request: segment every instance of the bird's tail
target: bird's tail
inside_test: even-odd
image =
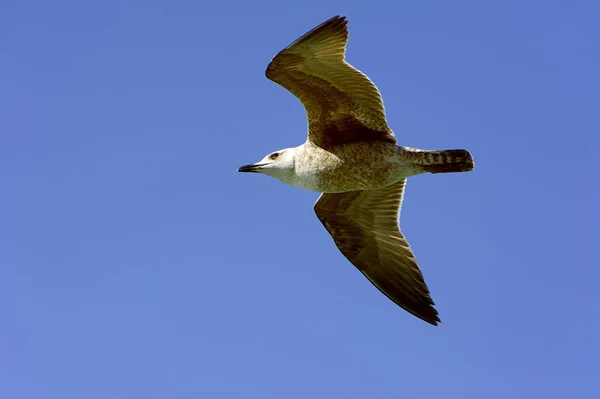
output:
[[[404,147],[406,157],[412,164],[416,166],[424,172],[435,173],[442,173],[465,172],[470,171],[474,169],[474,162],[470,152],[464,149],[440,150],[421,150]]]

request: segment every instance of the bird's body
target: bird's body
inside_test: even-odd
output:
[[[392,301],[414,315],[434,325],[439,321],[438,314],[411,249],[399,228],[398,221],[407,177],[424,173],[443,173],[471,171],[475,165],[468,150],[421,150],[397,145],[395,134],[387,125],[382,98],[378,90],[368,77],[345,61],[345,50],[348,34],[346,17],[336,16],[313,29],[280,52],[267,67],[266,76],[287,89],[301,101],[307,113],[309,125],[307,141],[298,147],[285,149],[269,154],[257,163],[240,167],[239,172],[257,172],[271,176],[285,183],[308,190],[322,193],[314,207],[317,216],[331,235],[339,250],[374,285]]]
[[[410,176],[422,173],[420,169],[406,159],[407,149],[385,142],[352,143],[340,145],[327,150],[308,142],[293,149],[295,161],[294,168],[287,178],[281,180],[285,183],[311,191],[327,193],[335,193],[362,190],[372,190],[388,186]]]

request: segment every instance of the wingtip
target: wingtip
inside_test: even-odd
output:
[[[265,72],[266,77],[270,79],[271,70],[275,68],[274,63],[277,59],[290,51],[294,48],[312,41],[318,42],[323,41],[327,44],[331,40],[337,40],[342,42],[342,58],[345,51],[345,43],[348,37],[347,17],[344,15],[338,14],[321,23],[304,34],[280,51],[270,62]]]
[[[431,325],[436,326],[441,323],[441,320],[437,311],[432,305],[430,314],[426,315],[421,313],[422,314],[418,314],[410,311],[408,311],[418,318],[422,320]]]
[[[432,299],[428,291],[427,293],[426,300],[428,304],[422,304],[422,306],[412,308],[398,302],[397,302],[388,295],[386,295],[402,308],[423,321],[434,326],[438,326],[441,321],[438,310],[435,307],[435,303]]]
[[[348,19],[347,16],[340,14],[339,14],[332,17],[328,20],[322,23],[322,25],[326,25],[327,24],[336,22],[340,24],[345,25],[348,23]]]
[[[315,33],[318,31],[329,28],[330,29],[334,27],[338,29],[341,28],[343,29],[347,27],[348,21],[347,16],[339,14],[332,17],[318,25],[304,35],[305,37]]]

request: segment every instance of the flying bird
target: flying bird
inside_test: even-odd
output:
[[[348,38],[347,19],[343,16],[335,16],[308,32],[276,55],[266,69],[266,77],[286,89],[299,99],[306,111],[308,122],[308,137],[304,144],[270,153],[257,163],[241,166],[237,171],[262,173],[294,186],[321,193],[314,207],[317,216],[331,236],[339,250],[371,283],[396,304],[415,316],[436,326],[440,319],[414,255],[399,227],[400,210],[407,178],[424,173],[470,172],[474,167],[473,158],[467,150],[423,150],[398,145],[394,133],[387,124],[383,101],[378,89],[368,77],[345,61],[345,52]]]

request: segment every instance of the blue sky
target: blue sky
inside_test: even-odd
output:
[[[599,2],[593,1],[415,2],[343,1],[265,2],[131,1],[8,1],[0,5],[0,315],[0,398],[305,398],[309,397],[590,398],[599,395],[600,320],[598,234],[598,159],[600,116]],[[401,225],[419,261],[443,322],[436,329],[388,302],[338,251],[311,209],[317,196],[264,176],[238,174],[235,169],[277,149],[303,143],[307,124],[300,102],[263,75],[268,62],[282,48],[314,26],[336,14],[348,15],[351,35],[346,59],[369,75],[382,91],[390,124],[402,145],[431,149],[469,148],[477,164],[473,173],[417,176],[408,181]]]

